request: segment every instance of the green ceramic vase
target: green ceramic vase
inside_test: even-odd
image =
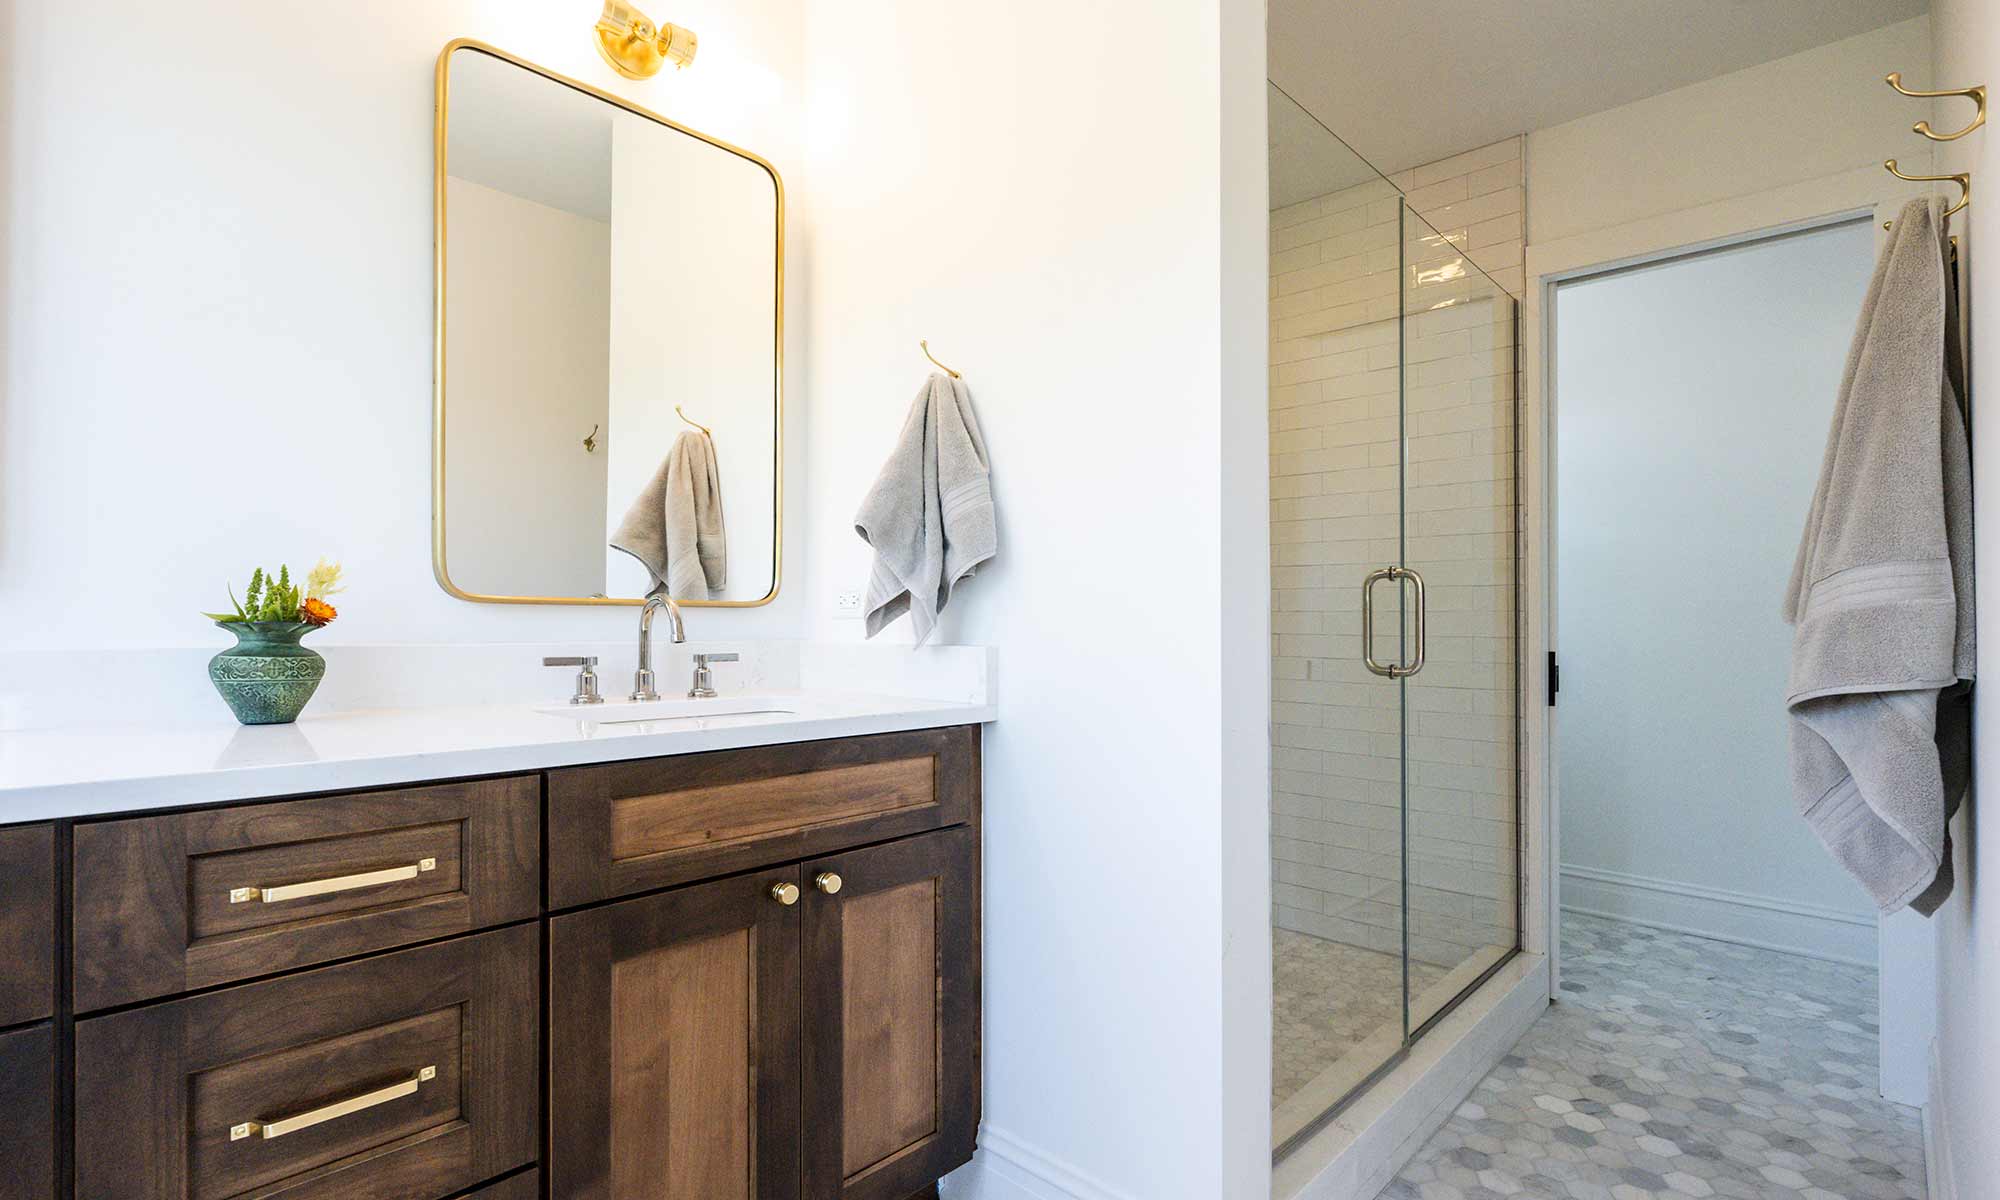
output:
[[[234,634],[238,644],[213,656],[209,665],[209,677],[240,722],[246,725],[286,724],[295,721],[316,690],[325,672],[325,660],[316,652],[301,645],[301,637],[319,627],[305,622],[270,621],[262,622],[216,622],[217,626]]]

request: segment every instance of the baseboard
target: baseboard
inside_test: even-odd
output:
[[[1877,966],[1877,924],[1874,914],[1844,911],[1805,903],[1589,867],[1564,865],[1560,874],[1562,910],[1873,969]]]
[[[1130,1195],[990,1124],[984,1124],[979,1135],[979,1148],[972,1162],[944,1179],[940,1191],[945,1200],[1134,1200]]]
[[[1929,1200],[1958,1200],[1958,1192],[1953,1171],[1949,1126],[1944,1106],[1943,1075],[1938,1057],[1937,1042],[1934,1038],[1930,1046],[1929,1082],[1926,1101],[1922,1110],[1922,1127],[1924,1143],[1926,1178]]]

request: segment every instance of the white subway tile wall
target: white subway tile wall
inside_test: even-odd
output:
[[[1279,927],[1390,953],[1401,951],[1404,869],[1408,871],[1410,953],[1420,962],[1454,966],[1482,948],[1514,944],[1516,919],[1515,301],[1523,276],[1522,147],[1518,137],[1429,165],[1272,212],[1271,450],[1274,660],[1273,743],[1274,918]],[[1360,582],[1368,570],[1400,561],[1421,571],[1428,583],[1428,663],[1403,694],[1361,665]],[[1395,654],[1396,591],[1378,586],[1378,654]],[[1407,839],[1400,810],[1405,743],[1409,770]],[[1417,218],[1401,223],[1397,187],[1404,189]],[[1399,454],[1407,446],[1407,486],[1399,478]]]

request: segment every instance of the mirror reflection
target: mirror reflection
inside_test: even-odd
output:
[[[448,55],[440,83],[439,235],[442,247],[436,567],[447,589],[473,600],[630,603],[661,591],[689,604],[758,604],[775,595],[779,566],[781,200],[777,176],[764,162],[480,47],[458,47]]]

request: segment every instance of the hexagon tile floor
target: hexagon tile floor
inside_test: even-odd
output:
[[[1926,1194],[1919,1113],[1876,1095],[1875,978],[1868,970],[1565,913],[1563,994],[1382,1194],[1388,1200],[1682,1200],[1715,1196],[1746,1200],[1923,1200]]]

